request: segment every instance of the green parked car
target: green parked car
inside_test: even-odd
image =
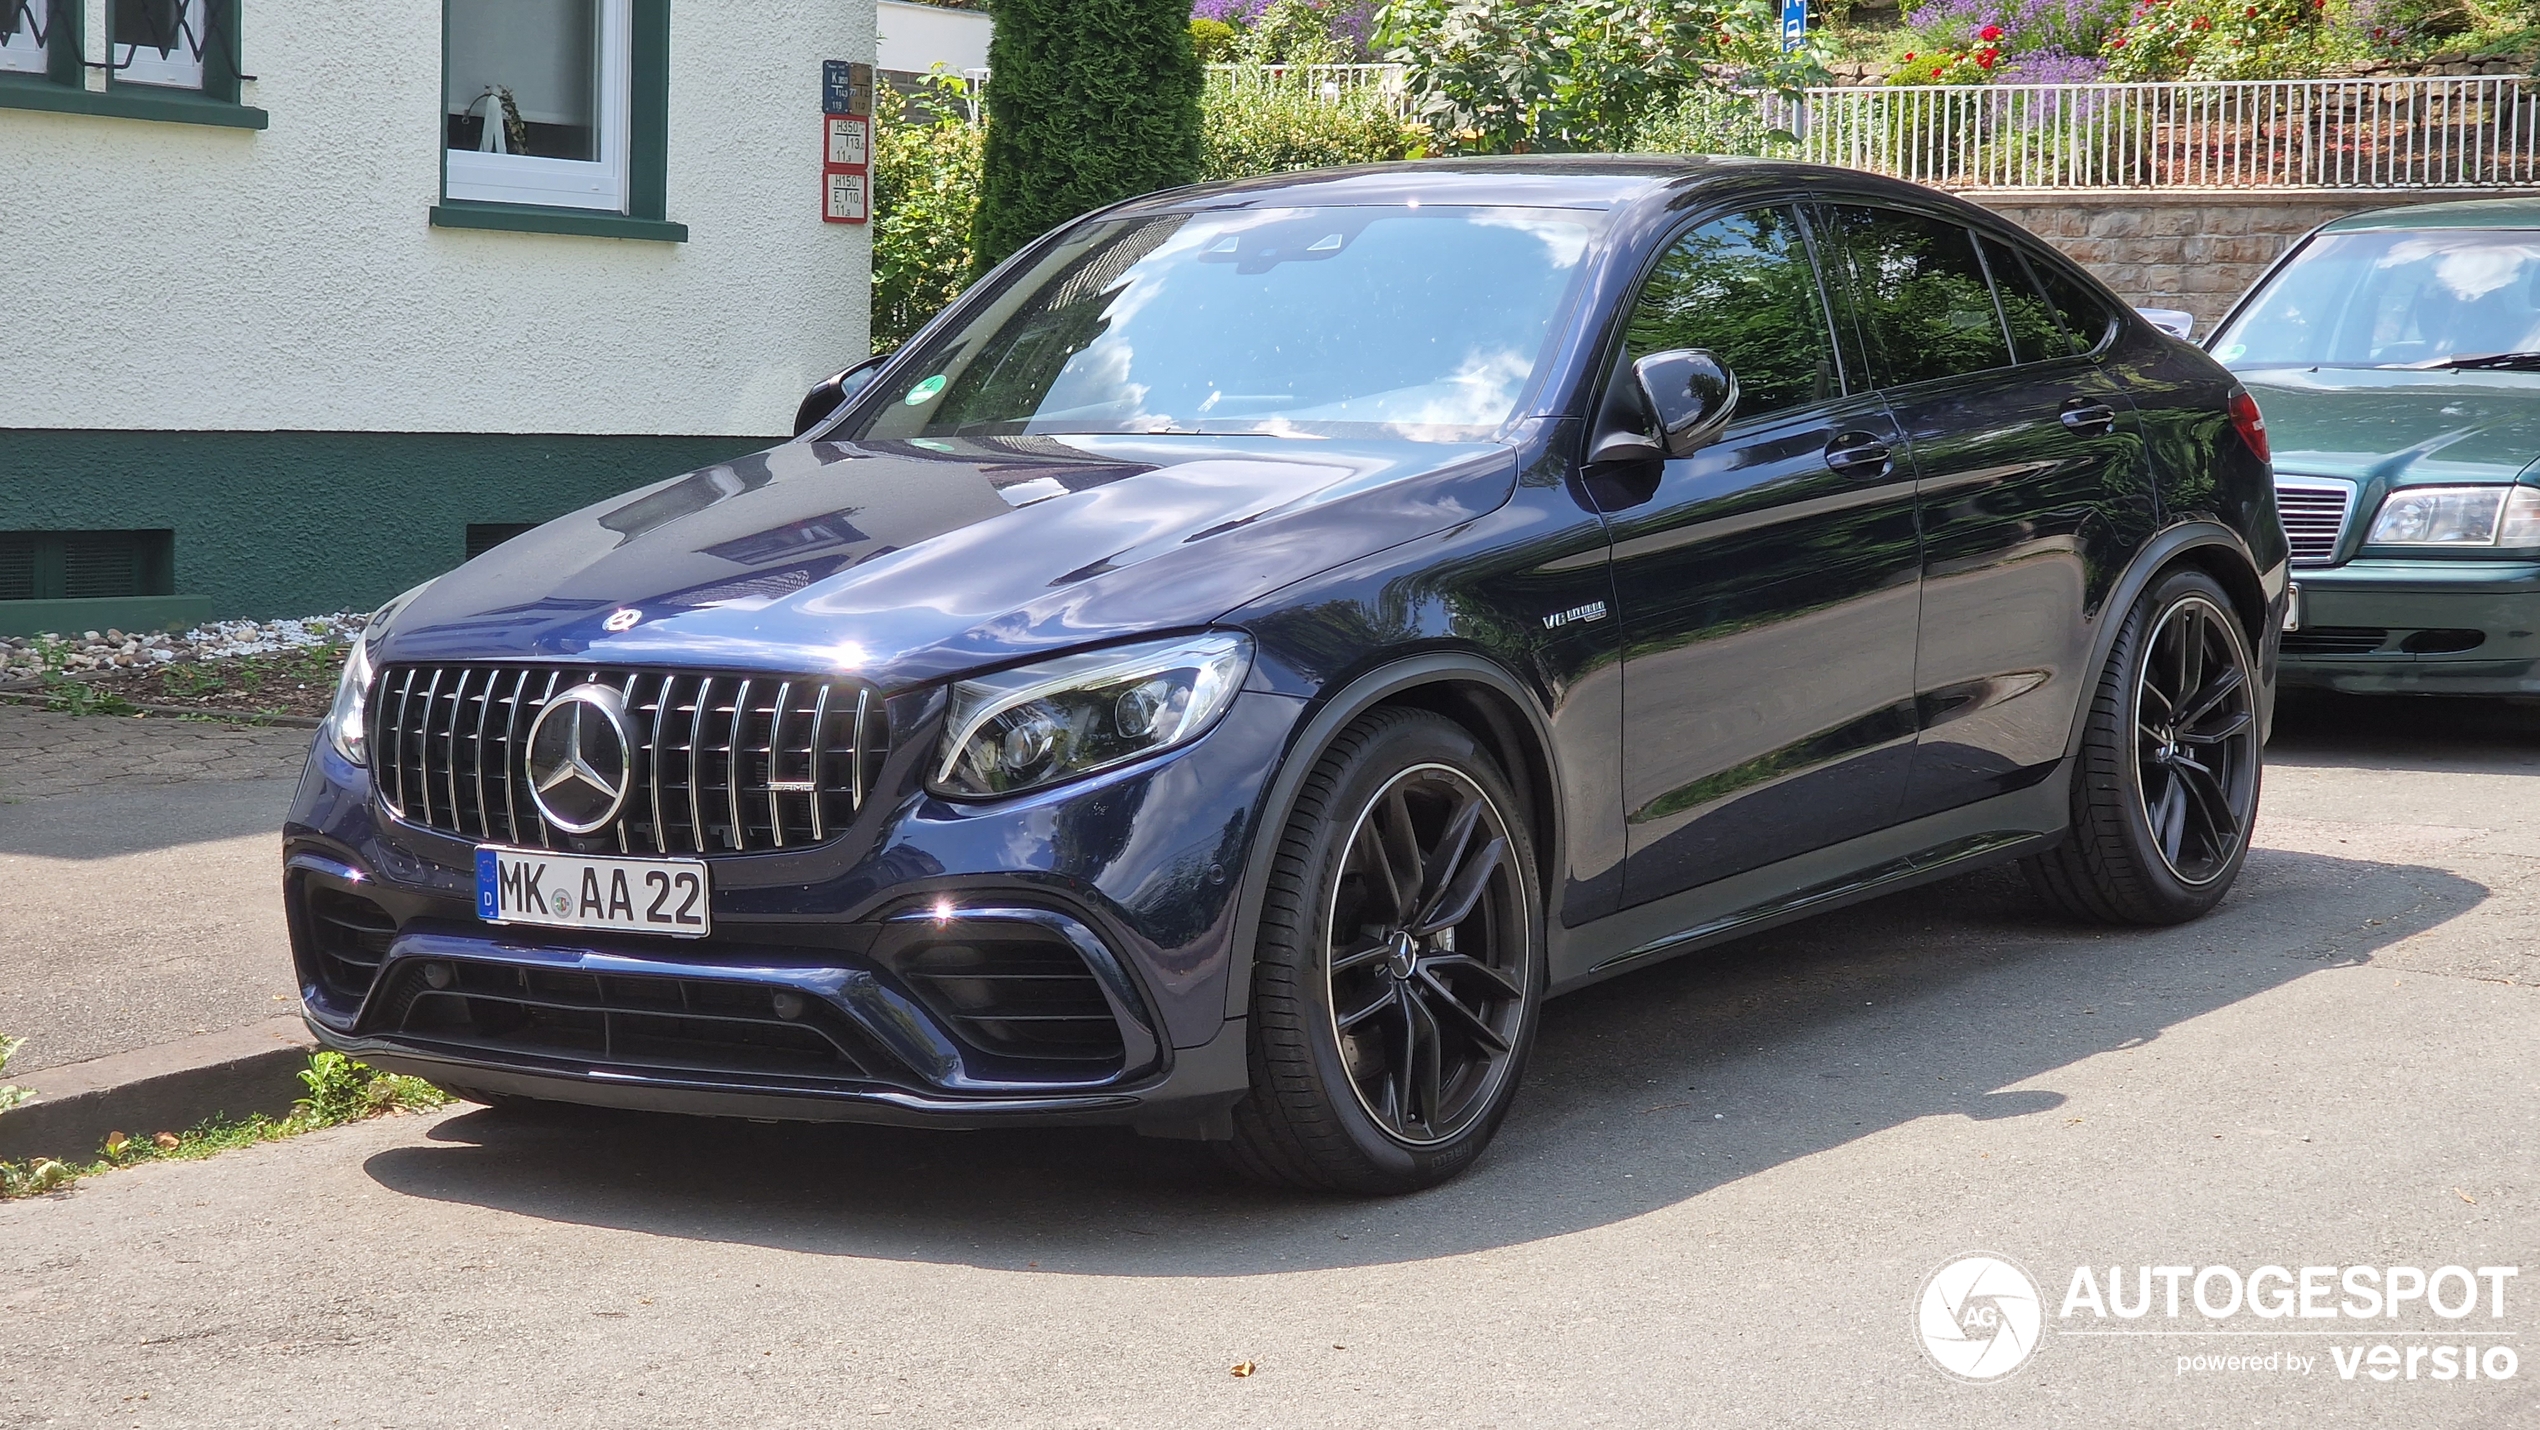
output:
[[[2327,224],[2299,241],[2232,310],[2207,346],[2254,394],[2266,422],[2298,595],[2283,642],[2279,683],[2357,693],[2540,694],[2540,202],[2520,199],[2433,204],[2363,213]]]

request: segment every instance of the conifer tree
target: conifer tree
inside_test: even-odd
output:
[[[995,0],[986,105],[989,121],[973,248],[981,272],[1043,233],[1085,212],[1128,197],[1197,180],[1201,163],[1200,97],[1202,72],[1190,39],[1188,0]]]

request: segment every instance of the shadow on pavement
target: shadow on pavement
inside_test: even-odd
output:
[[[96,860],[252,835],[270,835],[279,849],[281,827],[297,783],[296,777],[172,783],[158,788],[121,789],[73,798],[57,797],[0,805],[0,854],[62,860]]]
[[[2389,770],[2426,770],[2489,773],[2540,772],[2540,702],[2480,698],[2343,695],[2309,689],[2280,692],[2274,730],[2265,755],[2270,764]]]
[[[366,1165],[376,1182],[401,1194],[644,1233],[844,1256],[1118,1275],[1236,1275],[1434,1258],[1611,1225],[1762,1170],[1926,1117],[1999,1119],[2049,1115],[2064,1102],[2050,1075],[2081,1058],[2157,1040],[2170,1028],[2329,966],[2347,965],[2475,906],[2488,891],[2443,870],[2259,849],[2227,903],[2197,925],[2155,931],[2078,929],[2047,916],[2013,870],[1998,870],[1880,901],[1610,982],[1549,1005],[1522,1097],[1491,1151],[1468,1177],[1424,1194],[1376,1203],[1258,1190],[1219,1170],[1203,1149],[1110,1131],[935,1133],[814,1125],[758,1125],[564,1108],[472,1113],[437,1124],[428,1143],[377,1153]]]

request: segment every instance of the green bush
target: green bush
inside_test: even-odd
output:
[[[1347,95],[1336,103],[1326,102],[1294,85],[1218,89],[1207,95],[1203,107],[1203,177],[1211,180],[1247,177],[1322,167],[1401,160],[1419,131],[1408,129],[1372,94]]]
[[[960,293],[973,274],[971,238],[979,190],[984,130],[966,121],[967,89],[958,77],[938,76],[926,102],[907,104],[877,125],[874,169],[871,338],[874,353],[891,352]]]
[[[1191,182],[1201,165],[1200,100],[1203,73],[1192,46],[1188,0],[999,0],[990,52],[989,123],[973,239],[974,268],[981,272],[1040,235],[1080,214],[1128,197]]]
[[[1194,17],[1189,26],[1195,56],[1204,64],[1225,62],[1230,60],[1241,37],[1241,32],[1223,21],[1204,17]]]
[[[1770,127],[1762,117],[1760,104],[1753,96],[1702,91],[1685,95],[1674,104],[1652,113],[1635,126],[1623,152],[1671,154],[1709,154],[1763,157],[1797,157],[1798,138],[1787,130]]]
[[[1387,60],[1405,65],[1416,117],[1431,131],[1433,151],[1457,153],[1601,151],[1626,147],[1637,129],[1687,96],[1723,88],[1790,90],[1826,81],[1815,34],[1794,53],[1781,50],[1776,0],[1391,0],[1378,21]]]

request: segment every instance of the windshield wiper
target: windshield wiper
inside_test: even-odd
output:
[[[2540,371],[2540,352],[2518,351],[2478,355],[2457,355],[2411,366],[2427,369],[2493,370]]]

